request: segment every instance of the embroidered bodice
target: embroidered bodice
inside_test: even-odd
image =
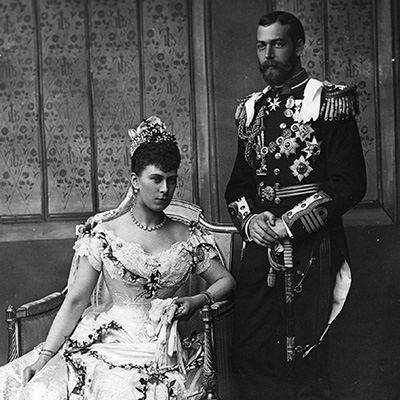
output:
[[[102,225],[98,225],[89,232],[82,235],[77,241],[74,248],[78,256],[87,256],[93,268],[103,272],[107,287],[114,305],[130,305],[149,302],[155,298],[164,298],[171,297],[176,291],[188,278],[191,273],[201,274],[209,267],[211,258],[218,256],[213,237],[194,226],[190,226],[190,234],[188,240],[176,242],[160,254],[155,256],[147,252],[137,243],[129,242],[119,238],[111,231],[104,229]]]

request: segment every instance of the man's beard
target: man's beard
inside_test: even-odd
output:
[[[279,86],[281,85],[294,75],[294,71],[296,70],[296,58],[286,63],[283,63],[279,61],[266,61],[259,65],[260,70],[266,83],[273,87]]]

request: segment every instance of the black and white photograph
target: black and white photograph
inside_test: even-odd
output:
[[[400,2],[389,0],[0,0],[0,367],[0,400],[400,400],[400,140]]]

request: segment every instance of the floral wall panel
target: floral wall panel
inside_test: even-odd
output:
[[[40,34],[42,51],[43,68],[42,72],[44,113],[43,117],[46,146],[49,214],[92,212],[91,154],[87,70],[87,52],[85,32],[85,2],[77,0],[46,0],[39,3]]]
[[[114,207],[126,193],[129,184],[130,168],[129,145],[128,129],[137,126],[141,120],[141,94],[139,44],[138,11],[136,2],[129,0],[90,0],[90,29],[91,67],[93,83],[93,101],[95,137],[97,142],[97,164],[99,207],[102,211]]]
[[[128,129],[138,125],[143,118],[155,114],[161,117],[178,137],[182,155],[182,161],[176,197],[193,201],[196,185],[194,133],[192,127],[193,114],[189,113],[190,89],[189,0],[158,0],[49,0],[25,2],[0,1],[1,13],[0,18],[4,32],[0,42],[2,69],[0,73],[0,102],[3,108],[0,118],[2,125],[0,136],[0,159],[1,215],[4,221],[24,221],[18,217],[23,216],[32,221],[39,218],[43,220],[80,218],[95,211],[113,208],[123,198],[129,185],[130,166]]]
[[[179,198],[191,201],[193,200],[193,159],[194,155],[192,126],[191,121],[192,116],[189,111],[190,103],[190,84],[189,43],[188,34],[189,30],[188,13],[188,3],[183,0],[144,0],[143,5],[143,74],[144,96],[145,100],[144,111],[145,116],[155,114],[165,121],[168,126],[177,136],[181,151],[182,159],[180,170],[180,177],[175,196]]]
[[[1,28],[0,45],[0,197],[0,214],[4,217],[18,215],[41,214],[42,181],[40,170],[40,145],[38,115],[37,78],[35,22],[34,15],[33,2],[7,1],[0,1],[0,24]]]

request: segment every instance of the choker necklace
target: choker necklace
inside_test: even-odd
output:
[[[130,216],[133,223],[141,229],[147,231],[151,232],[159,229],[163,227],[165,224],[167,220],[167,218],[165,214],[164,215],[164,219],[159,224],[152,226],[147,226],[139,222],[136,218],[133,213],[133,208],[131,208],[130,212]]]

